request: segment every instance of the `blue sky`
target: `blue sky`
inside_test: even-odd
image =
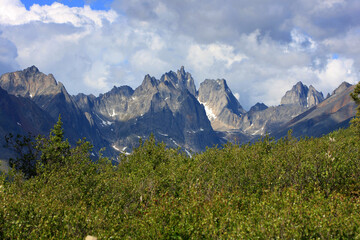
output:
[[[325,94],[332,91],[344,81],[355,83],[359,82],[360,59],[360,0],[278,0],[274,1],[262,0],[255,1],[243,0],[134,0],[124,1],[120,0],[48,1],[0,0],[0,74],[26,68],[35,64],[45,74],[52,73],[58,81],[62,82],[71,94],[83,93],[96,95],[107,92],[114,86],[128,85],[134,88],[140,85],[145,75],[149,74],[159,79],[162,74],[171,70],[175,71],[182,66],[191,73],[197,86],[206,79],[224,78],[244,108],[248,109],[257,102],[263,102],[268,105],[278,105],[284,93],[299,81],[312,86]]]

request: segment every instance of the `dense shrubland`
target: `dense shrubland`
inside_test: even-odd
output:
[[[64,139],[58,123],[48,138],[38,138],[35,142],[38,152],[32,156],[38,159],[31,175],[19,168],[1,176],[0,197],[0,239],[82,239],[87,235],[93,235],[101,239],[120,239],[124,238],[147,239],[228,239],[264,239],[275,238],[288,239],[333,238],[360,239],[360,142],[359,125],[355,119],[349,129],[336,131],[320,138],[296,139],[289,135],[277,142],[267,136],[255,143],[246,145],[227,144],[221,149],[214,147],[190,158],[178,149],[169,149],[151,137],[145,141],[129,156],[123,155],[119,164],[115,166],[106,158],[100,157],[96,162],[90,159],[91,145],[83,141],[71,148]],[[14,170],[21,159],[14,161]]]

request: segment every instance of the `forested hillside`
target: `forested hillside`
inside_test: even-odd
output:
[[[151,137],[139,145],[131,155],[122,155],[120,163],[114,167],[107,158],[100,157],[96,162],[91,159],[89,144],[83,141],[71,148],[63,138],[60,120],[49,137],[34,140],[35,153],[28,159],[37,159],[37,164],[29,167],[34,171],[30,174],[19,165],[21,159],[12,161],[19,170],[2,175],[0,190],[0,239],[83,239],[87,234],[103,239],[202,239],[268,239],[272,238],[291,239],[355,239],[360,238],[360,111],[349,129],[336,131],[320,138],[297,139],[289,135],[276,142],[267,136],[253,144],[242,145],[228,144],[221,149],[214,147],[190,157],[179,149],[169,149]],[[359,84],[353,96],[358,103]]]

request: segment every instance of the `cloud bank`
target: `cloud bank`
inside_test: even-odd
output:
[[[280,103],[280,99],[298,80],[313,86],[325,94],[333,90],[344,81],[355,83],[359,80],[360,52],[360,2],[356,0],[281,0],[274,2],[263,0],[257,1],[231,0],[193,1],[189,0],[177,1],[153,0],[113,1],[110,10],[98,10],[86,5],[82,7],[69,7],[57,2],[50,5],[33,5],[27,10],[20,0],[0,0],[0,73],[21,69],[33,65],[37,65],[42,72],[54,74],[57,79],[65,84],[69,92],[73,94],[81,92],[97,94],[107,91],[113,86],[128,85],[135,87],[141,83],[145,73],[159,78],[165,72],[178,69],[183,65],[193,76],[198,87],[205,78],[225,78],[242,105],[247,109],[260,100],[268,105],[276,105]]]

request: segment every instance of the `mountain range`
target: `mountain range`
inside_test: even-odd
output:
[[[293,129],[293,135],[297,137],[306,136],[320,136],[341,127],[347,127],[351,118],[355,115],[356,107],[349,95],[355,87],[344,82],[326,98],[312,86],[306,86],[300,81],[282,97],[280,105],[269,107],[262,103],[257,103],[247,112],[235,97],[224,79],[206,79],[197,90],[191,75],[182,67],[176,72],[171,71],[163,74],[159,80],[146,74],[141,85],[134,89],[128,86],[113,87],[110,91],[99,96],[80,94],[73,96],[68,93],[64,85],[56,80],[52,74],[46,75],[33,66],[23,70],[4,74],[0,78],[0,133],[3,137],[6,133],[21,134],[30,133],[47,135],[60,114],[66,136],[72,144],[84,137],[94,145],[94,156],[105,146],[104,156],[116,157],[119,153],[128,154],[139,144],[139,140],[147,138],[152,133],[158,141],[162,141],[170,147],[179,147],[188,154],[203,151],[206,147],[210,147],[228,142],[246,143],[257,139],[267,133],[276,138],[284,137],[289,129]],[[0,141],[0,159],[7,159],[12,153],[4,147],[4,137]]]

